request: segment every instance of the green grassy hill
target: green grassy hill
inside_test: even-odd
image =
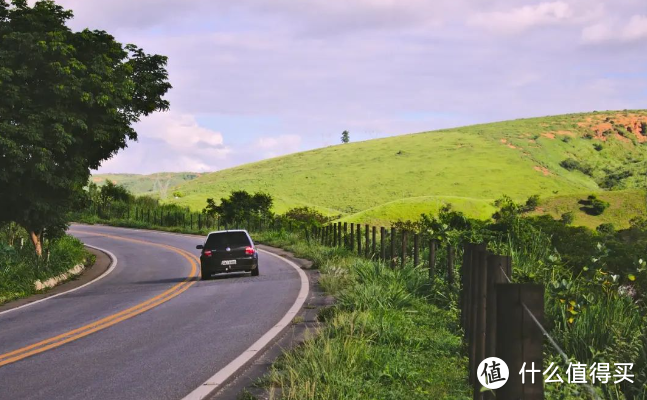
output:
[[[157,173],[148,175],[132,174],[98,174],[91,177],[92,181],[99,185],[103,185],[107,179],[117,184],[122,185],[136,195],[149,195],[162,198],[165,191],[169,197],[173,192],[172,188],[180,184],[194,179],[200,177],[199,173],[182,172],[180,173]]]
[[[432,212],[446,202],[474,217],[487,217],[492,211],[491,201],[505,194],[521,201],[533,194],[539,194],[547,205],[546,212],[557,213],[569,209],[580,213],[576,200],[609,189],[617,190],[644,187],[647,168],[647,111],[599,112],[517,120],[413,134],[346,144],[293,154],[203,175],[175,187],[184,197],[170,200],[200,210],[208,197],[220,198],[237,189],[268,192],[275,197],[275,211],[281,213],[294,206],[310,206],[330,215],[339,215],[346,220],[370,222],[415,218],[422,212]],[[611,218],[616,224],[626,225],[628,218],[644,210],[644,201],[640,201],[639,192],[618,192],[609,195],[621,198],[629,193],[636,200],[631,207],[600,217],[577,216],[578,223],[594,226]]]

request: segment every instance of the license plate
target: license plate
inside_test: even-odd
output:
[[[223,260],[221,263],[221,265],[234,265],[236,264],[236,260]]]

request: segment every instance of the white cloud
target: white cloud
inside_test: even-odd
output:
[[[512,9],[508,11],[498,11],[478,13],[468,19],[468,24],[484,28],[495,32],[504,33],[517,33],[533,27],[561,23],[570,20],[574,14],[572,9],[569,4],[563,1],[556,1],[554,2],[543,2],[536,5],[529,5]]]
[[[634,15],[630,18],[628,23],[621,23],[617,21],[611,22],[602,22],[587,27],[582,30],[582,40],[586,43],[621,42],[631,42],[641,40],[647,40],[647,15]]]
[[[185,114],[179,114],[172,111],[163,113],[157,113],[145,118],[135,126],[138,136],[138,142],[131,142],[127,148],[102,164],[98,172],[143,172],[147,173],[162,171],[176,172],[185,171],[202,172],[220,169],[228,163],[232,149],[225,145],[222,134],[203,127],[198,124],[193,116]]]
[[[193,116],[188,114],[178,114],[171,111],[169,112],[155,113],[138,123],[136,127],[138,134],[146,137],[159,139],[176,148],[194,148],[196,147],[218,149],[222,150],[225,156],[227,152],[227,148],[223,146],[223,137],[221,133],[199,126],[197,122]]]

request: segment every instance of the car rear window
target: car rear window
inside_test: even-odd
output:
[[[209,235],[206,242],[205,248],[213,250],[223,250],[227,248],[234,248],[250,246],[251,244],[246,233],[244,232],[223,232],[221,233],[214,233]]]

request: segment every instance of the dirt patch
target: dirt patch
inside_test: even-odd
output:
[[[551,173],[546,167],[537,166],[534,166],[533,169],[537,171],[542,173],[544,176],[548,176],[552,174]]]
[[[503,138],[499,140],[501,141],[500,142],[504,144],[507,143],[507,139]]]
[[[545,132],[547,133],[542,133],[542,137],[543,136],[550,139],[555,139],[555,134],[550,132]]]
[[[576,135],[574,132],[566,130],[557,130],[559,131],[555,131],[554,134],[562,136],[566,136],[575,137]]]
[[[647,132],[643,132],[642,123],[647,121],[647,116],[633,113],[618,113],[614,114],[605,114],[594,117],[588,117],[583,121],[576,124],[583,128],[592,130],[595,139],[606,141],[611,134],[616,131],[616,127],[621,127],[631,134],[633,134],[639,142],[647,142]],[[629,140],[626,138],[620,139],[617,134],[613,136],[622,141]]]

